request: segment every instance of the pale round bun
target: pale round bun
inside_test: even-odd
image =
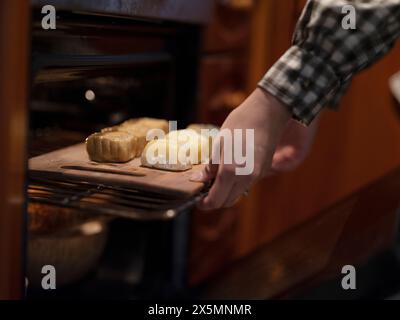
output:
[[[142,166],[166,170],[177,171],[184,171],[189,169],[192,167],[192,163],[186,154],[182,157],[179,156],[180,146],[176,143],[172,141],[165,139],[158,139],[152,141],[147,144],[142,154],[141,158],[141,162]]]
[[[186,148],[189,153],[191,160],[192,164],[196,164],[203,163],[207,162],[210,154],[209,141],[205,136],[198,134],[195,130],[189,129],[180,130],[172,131],[166,136],[166,139],[174,142],[178,144],[182,149],[182,147]]]

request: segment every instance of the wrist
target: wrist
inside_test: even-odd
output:
[[[283,131],[290,119],[292,119],[292,115],[288,106],[283,103],[278,99],[268,92],[260,88],[256,88],[253,94],[254,94],[261,100],[261,104],[267,114],[268,125],[271,129],[280,134]]]

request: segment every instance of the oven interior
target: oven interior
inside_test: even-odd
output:
[[[41,29],[39,12],[34,12],[32,25],[30,115],[28,156],[32,157],[84,141],[89,134],[131,118],[144,116],[177,120],[180,128],[196,120],[196,87],[199,41],[201,28],[194,25],[182,25],[170,22],[152,21],[57,11],[57,29],[49,31]],[[188,237],[189,211],[197,199],[181,200],[153,192],[90,183],[86,181],[72,181],[31,174],[27,186],[28,212],[27,263],[27,298],[92,297],[119,298],[172,297],[186,288],[186,261]],[[41,281],[43,264],[55,264],[58,285],[57,290],[44,290]]]

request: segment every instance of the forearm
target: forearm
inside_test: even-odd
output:
[[[309,1],[298,24],[293,41],[293,45],[268,72],[258,85],[279,99],[289,107],[294,118],[307,125],[311,122],[323,107],[335,105],[340,99],[352,77],[356,73],[372,64],[390,50],[400,33],[400,1],[396,0],[370,1],[315,0]],[[343,6],[348,4],[354,5],[356,16],[356,29],[346,29],[342,27],[342,21],[345,15],[342,11]]]

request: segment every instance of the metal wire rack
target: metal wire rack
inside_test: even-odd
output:
[[[39,178],[41,177],[30,177],[28,189],[28,197],[30,202],[34,202],[55,205],[83,210],[94,214],[109,215],[140,220],[166,220],[175,218],[179,213],[191,209],[207,192],[205,191],[194,197],[187,199],[181,199],[177,198],[157,192],[140,190],[133,188],[125,188],[101,184],[96,184],[84,181],[80,181],[60,179]]]

